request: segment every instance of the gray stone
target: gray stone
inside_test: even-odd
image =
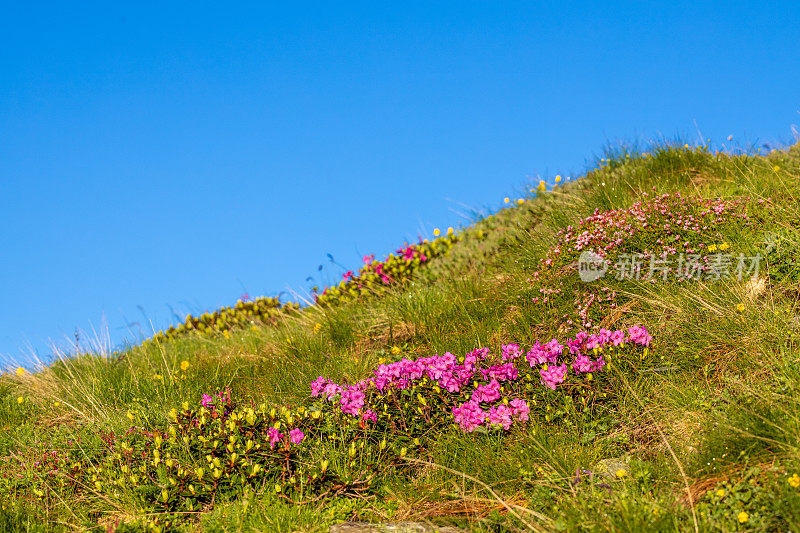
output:
[[[463,530],[449,526],[440,527],[435,525],[418,522],[379,523],[377,524],[361,522],[344,522],[346,523],[337,524],[330,527],[330,533],[463,533]]]

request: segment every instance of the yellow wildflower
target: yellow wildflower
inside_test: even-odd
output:
[[[739,523],[743,524],[747,522],[749,519],[749,514],[743,511],[737,515],[737,519]]]
[[[188,360],[184,360],[180,363],[180,367],[182,371],[186,371],[190,366],[190,364]]]
[[[617,478],[623,478],[627,476],[627,471],[624,469],[621,468],[617,470],[615,474]]]
[[[19,367],[16,370],[16,374],[18,377],[22,377],[26,372],[25,368]]]
[[[560,175],[556,175],[555,178],[555,183],[559,183],[561,180],[562,179]]]
[[[717,250],[717,246],[715,244],[711,244],[708,248],[709,253],[710,252],[713,252]]]
[[[688,143],[684,145],[684,148],[688,149],[690,147]]]
[[[440,229],[439,228],[435,228],[433,231],[433,235],[435,236],[439,236],[441,233]]]
[[[780,171],[780,166],[776,165],[773,168],[774,171],[776,172]]]
[[[448,235],[452,235],[454,232],[454,228],[452,227],[448,227],[447,233]]]
[[[401,353],[401,349],[397,346],[393,346],[390,351],[394,355]]]
[[[506,197],[504,199],[504,203],[508,203],[510,202],[510,198]]]
[[[723,488],[716,490],[716,495],[721,498],[722,497],[724,497],[726,493],[725,489],[721,489]]]
[[[544,181],[542,180],[540,180],[538,187],[537,185],[537,190],[540,191],[545,191],[546,189],[546,185]]]
[[[796,473],[789,477],[787,481],[792,488],[796,488],[800,487],[800,476]]]
[[[742,312],[744,312],[745,308],[745,305],[742,303],[738,303],[736,307],[737,311]]]
[[[728,249],[729,248],[729,244],[724,242],[719,245],[719,250],[723,251]]]
[[[24,402],[24,398],[21,396],[20,395],[17,399],[17,403],[20,404],[22,404]]]
[[[517,200],[517,204],[520,205],[522,205],[524,203],[524,199],[521,198]]]

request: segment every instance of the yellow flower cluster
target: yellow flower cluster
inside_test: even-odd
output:
[[[720,245],[712,244],[707,247],[708,252],[724,251],[726,250],[730,247],[728,243],[722,242],[724,243],[718,244]]]

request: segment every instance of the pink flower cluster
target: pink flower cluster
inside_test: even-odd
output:
[[[528,421],[530,409],[526,401],[518,398],[511,400],[509,404],[503,403],[490,406],[488,410],[482,410],[481,401],[473,396],[471,400],[453,408],[454,421],[466,432],[473,432],[479,427],[485,425],[490,428],[495,427],[501,427],[505,430],[509,430],[514,421],[523,422]]]
[[[655,196],[635,203],[627,209],[604,211],[596,210],[594,214],[582,220],[575,229],[569,225],[563,233],[561,246],[578,251],[591,248],[601,255],[622,244],[625,239],[631,237],[638,232],[653,228],[665,231],[666,235],[657,243],[670,247],[672,242],[683,241],[683,246],[691,246],[691,240],[686,240],[689,235],[698,236],[714,225],[722,223],[730,217],[748,220],[747,215],[740,210],[742,200],[708,199],[681,196],[679,193]],[[676,254],[677,247],[665,251]],[[557,248],[552,251],[558,253],[561,248]],[[696,251],[688,248],[687,253]]]
[[[217,395],[202,394],[201,401],[201,406],[212,409],[217,399],[221,400],[222,405],[227,402],[229,398],[227,391],[223,391],[216,394]]]
[[[273,449],[281,440],[285,438],[285,435],[279,432],[279,430],[273,427],[269,427],[267,430],[267,435],[269,439],[270,448]],[[299,445],[305,437],[305,433],[299,428],[295,428],[289,431],[289,440],[292,444]]]
[[[396,362],[379,365],[371,377],[351,385],[341,386],[321,376],[310,384],[312,396],[338,403],[340,412],[359,418],[362,423],[378,421],[378,413],[370,408],[369,391],[385,394],[417,386],[426,378],[452,395],[468,393],[469,400],[450,408],[455,421],[465,432],[471,432],[480,426],[510,428],[514,422],[528,421],[530,408],[523,398],[509,398],[503,384],[516,382],[522,373],[537,372],[542,384],[553,390],[566,381],[571,367],[576,374],[602,371],[606,364],[602,354],[604,348],[621,347],[628,343],[647,347],[653,339],[642,326],[634,326],[627,329],[613,331],[602,329],[596,334],[581,332],[563,345],[554,339],[544,344],[535,343],[526,353],[516,344],[502,345],[500,357],[492,356],[488,348],[477,349],[460,358],[450,352],[414,360],[406,358]]]
[[[400,254],[405,261],[409,262],[418,257],[421,263],[425,263],[428,259],[426,255],[417,249],[412,245],[406,243],[404,246],[396,250],[396,253]]]
[[[596,210],[592,215],[581,220],[575,227],[569,226],[560,232],[559,243],[550,250],[542,262],[544,268],[551,267],[565,257],[572,261],[572,254],[586,250],[590,250],[605,258],[618,252],[635,240],[651,249],[642,250],[642,255],[659,257],[663,254],[673,255],[678,253],[693,254],[702,251],[705,247],[704,241],[717,225],[737,219],[747,225],[753,224],[743,208],[745,199],[705,199],[698,197],[686,197],[677,193],[651,196],[635,203],[628,208],[604,211]],[[535,272],[533,278],[538,279],[541,272]]]

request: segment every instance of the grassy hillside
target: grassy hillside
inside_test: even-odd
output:
[[[530,194],[470,227],[401,249],[383,262],[366,257],[364,268],[320,294],[315,304],[300,308],[265,299],[197,317],[110,358],[89,354],[61,360],[38,372],[9,371],[0,378],[0,530],[197,531],[327,531],[331,524],[347,520],[382,522],[413,520],[477,531],[566,530],[639,531],[800,530],[800,238],[800,145],[761,156],[713,153],[705,147],[660,145],[645,153],[614,149],[581,179]],[[600,279],[585,282],[587,250],[601,254],[609,270]]]

